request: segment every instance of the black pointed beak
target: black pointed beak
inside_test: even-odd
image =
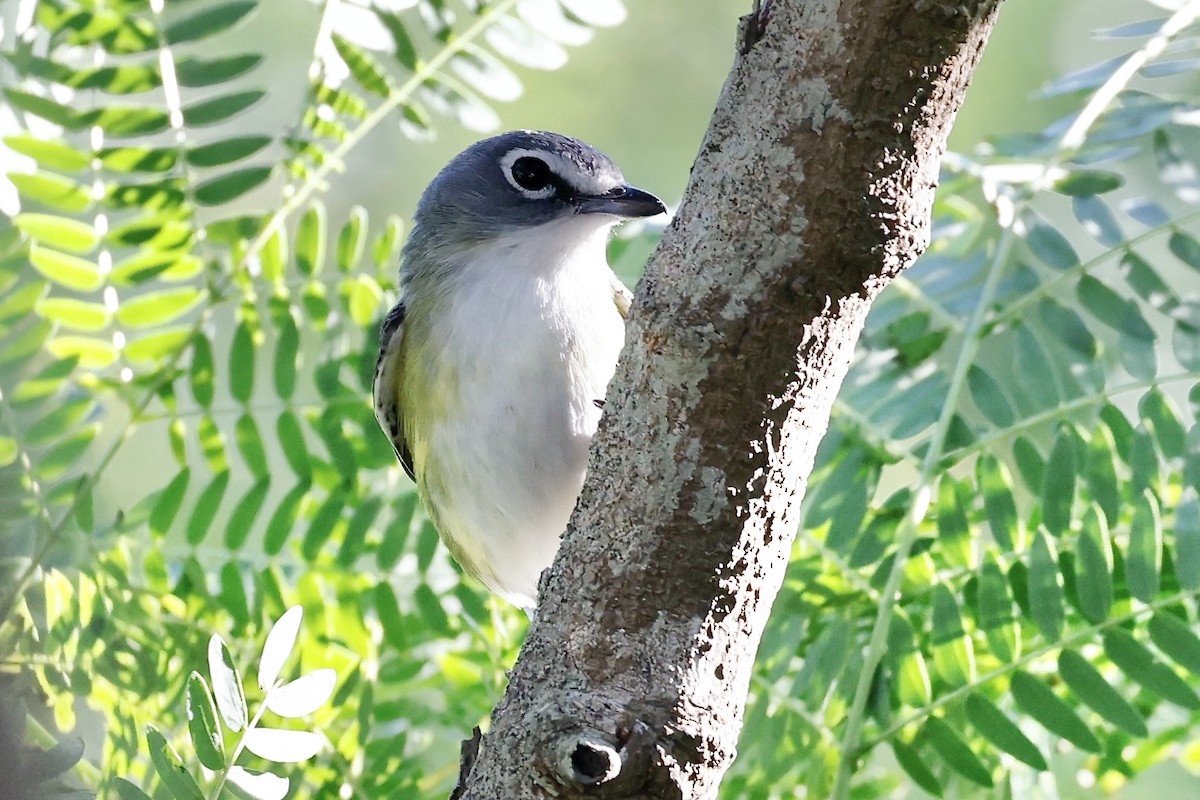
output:
[[[664,204],[654,195],[629,185],[620,185],[603,194],[579,196],[575,198],[576,214],[607,214],[623,218],[637,218],[654,216],[666,212]]]

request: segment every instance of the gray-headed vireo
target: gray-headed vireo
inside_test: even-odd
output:
[[[400,267],[401,299],[384,320],[374,390],[377,417],[408,474],[415,479],[425,506],[447,547],[466,571],[515,604],[528,608],[535,606],[539,575],[552,561],[584,480],[590,442],[597,426],[606,389],[624,341],[624,320],[632,297],[607,265],[606,244],[611,227],[622,219],[653,216],[666,210],[655,196],[628,185],[611,159],[583,142],[550,132],[515,131],[481,141],[454,158],[427,187],[418,205]]]

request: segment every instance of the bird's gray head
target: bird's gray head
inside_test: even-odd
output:
[[[414,226],[405,249],[406,260],[415,257],[434,258],[453,254],[500,236],[578,215],[597,215],[597,225],[625,218],[653,216],[666,210],[657,197],[628,185],[619,169],[607,156],[584,142],[552,132],[514,131],[480,141],[456,156],[433,180],[422,195],[414,217]]]

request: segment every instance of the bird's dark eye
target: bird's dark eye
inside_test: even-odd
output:
[[[520,157],[512,165],[511,170],[514,181],[521,187],[530,191],[539,191],[547,187],[552,182],[553,174],[546,162],[534,157]]]

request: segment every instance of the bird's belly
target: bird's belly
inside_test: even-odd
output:
[[[623,325],[614,308],[609,319],[563,331],[551,327],[509,335],[474,335],[471,342],[448,336],[446,346],[472,355],[453,377],[454,410],[429,423],[416,467],[423,497],[445,542],[465,569],[511,601],[526,608],[535,605],[538,577],[553,559],[585,478],[590,442],[601,416],[598,401],[602,400],[623,340]],[[514,341],[524,342],[524,347],[511,347]]]

